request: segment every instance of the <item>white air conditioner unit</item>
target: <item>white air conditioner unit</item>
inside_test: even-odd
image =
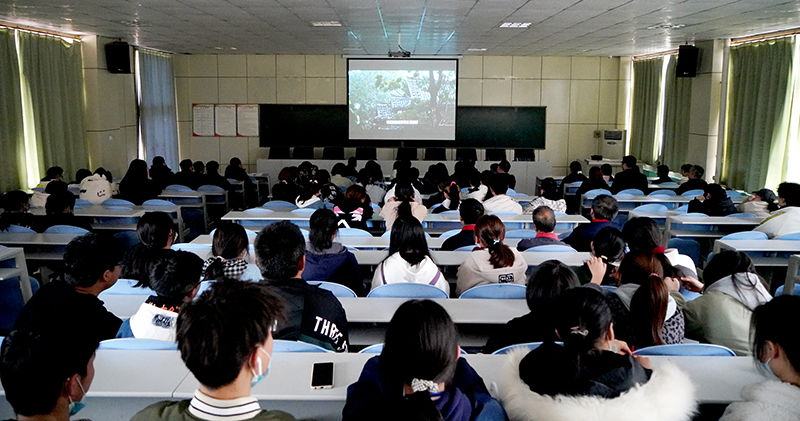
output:
[[[625,145],[627,137],[627,130],[603,130],[603,134],[601,142],[600,152],[604,159],[620,159],[624,156]]]

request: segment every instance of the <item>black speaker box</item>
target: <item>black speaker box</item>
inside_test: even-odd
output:
[[[699,49],[697,47],[689,45],[680,45],[679,50],[676,73],[676,77],[695,77],[697,72],[698,58]]]
[[[105,47],[107,69],[110,73],[127,74],[131,73],[131,68],[129,48],[129,44],[121,41],[106,44]]]

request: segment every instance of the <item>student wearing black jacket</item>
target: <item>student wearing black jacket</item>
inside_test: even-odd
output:
[[[583,182],[576,192],[577,195],[579,196],[589,191],[597,189],[602,189],[610,191],[609,185],[604,181],[602,172],[600,167],[596,166],[590,167],[589,175],[589,179]]]
[[[636,157],[629,155],[622,158],[622,165],[623,171],[616,174],[611,190],[615,194],[623,190],[630,189],[638,189],[645,193],[648,188],[648,178],[638,169]]]
[[[701,179],[704,175],[704,168],[698,165],[693,165],[688,174],[688,180],[682,184],[675,190],[676,194],[682,194],[687,191],[694,190],[704,190],[708,184],[705,180]]]
[[[718,184],[708,184],[704,190],[704,194],[695,198],[689,202],[688,213],[702,213],[711,216],[725,216],[739,212],[736,207],[728,196],[723,188]]]
[[[441,250],[448,250],[452,251],[464,246],[475,245],[474,228],[478,218],[484,214],[484,209],[482,204],[476,199],[466,199],[461,202],[459,212],[461,221],[464,225],[459,233],[445,240],[442,245]]]

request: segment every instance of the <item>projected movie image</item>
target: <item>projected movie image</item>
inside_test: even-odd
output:
[[[455,140],[456,80],[456,69],[429,68],[425,69],[388,70],[354,69],[352,64],[348,72],[349,96],[348,104],[349,112],[350,139],[410,139]]]

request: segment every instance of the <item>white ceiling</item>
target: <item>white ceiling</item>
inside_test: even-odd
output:
[[[373,54],[383,55],[397,49],[398,30],[402,36],[402,47],[416,54],[556,55],[625,56],[665,51],[691,41],[744,36],[800,27],[800,0],[420,0],[0,0],[0,21],[77,34],[93,34],[119,38],[139,46],[179,53]],[[532,22],[528,29],[499,29],[502,22]],[[339,20],[343,27],[311,27],[310,21]],[[686,25],[679,29],[646,29],[664,23]],[[468,52],[470,48],[487,48],[485,52]]]

